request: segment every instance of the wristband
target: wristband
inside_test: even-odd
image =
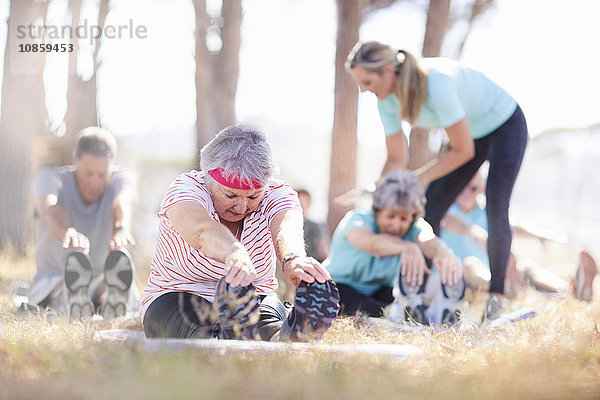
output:
[[[298,255],[293,253],[291,253],[284,257],[281,263],[281,267],[283,272],[285,271],[285,265],[290,261],[301,256]]]

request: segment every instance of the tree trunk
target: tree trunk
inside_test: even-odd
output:
[[[235,101],[239,72],[239,52],[241,44],[241,35],[242,11],[241,0],[231,0],[223,1],[220,20],[222,24],[220,31],[222,46],[218,54],[211,54],[206,46],[207,34],[212,21],[206,11],[206,0],[194,0],[196,16],[196,44],[195,49],[196,71],[197,142],[198,149],[202,148],[218,131],[227,126],[235,123]]]
[[[80,130],[89,126],[95,126],[98,124],[97,107],[97,101],[96,70],[90,80],[84,81],[77,71],[77,67],[80,48],[78,39],[74,36],[71,40],[74,51],[69,54],[69,68],[67,98],[67,111],[65,116],[66,132],[64,139],[64,164],[71,162],[71,151],[74,147],[77,135]],[[82,0],[69,0],[69,9],[72,14],[72,26],[74,30],[79,26],[80,15]],[[101,0],[105,7],[108,0]],[[99,39],[96,44],[96,50],[99,46]],[[98,21],[98,26],[103,26],[99,24],[103,21]],[[97,53],[94,51],[94,61]]]
[[[457,47],[456,54],[456,59],[460,59],[462,55],[466,41],[477,19],[483,15],[495,6],[495,0],[474,0],[471,5],[471,9],[469,15],[467,19],[467,28],[464,33]]]
[[[17,26],[28,26],[41,17],[45,21],[47,6],[46,2],[31,0],[12,0],[10,4],[10,12],[5,56],[0,127],[0,187],[4,188],[0,193],[0,243],[11,242],[19,251],[23,252],[30,236],[33,207],[30,197],[31,179],[31,161],[30,148],[32,140],[35,136],[48,134],[47,122],[47,114],[44,102],[43,73],[45,58],[44,53],[39,52],[19,53],[19,44],[43,44],[43,39],[18,38]]]
[[[223,2],[221,14],[222,14],[223,25],[221,29],[222,48],[220,52],[214,56],[213,94],[214,98],[213,107],[213,114],[216,119],[216,128],[212,135],[227,126],[235,123],[235,102],[239,73],[239,54],[241,43],[241,35],[242,9],[241,0],[228,0]]]
[[[441,47],[446,31],[449,12],[450,0],[430,0],[427,16],[426,26],[422,54],[425,57],[436,57],[440,56]],[[414,170],[425,164],[433,158],[428,146],[429,136],[429,129],[413,128],[410,133],[409,160],[408,168]]]
[[[197,133],[197,145],[199,149],[210,140],[215,130],[211,119],[210,100],[212,76],[212,71],[210,55],[206,46],[206,40],[208,28],[210,24],[209,17],[206,11],[206,0],[194,0],[195,11],[196,15],[195,50],[196,74],[195,72],[196,95],[197,121],[196,125]]]
[[[333,198],[352,189],[356,186],[357,168],[357,125],[358,89],[351,77],[346,71],[344,65],[348,54],[359,38],[359,30],[361,22],[361,8],[358,1],[350,0],[337,0],[337,31],[335,69],[335,86],[334,117],[332,137],[329,196],[329,204],[328,225],[332,233],[346,212],[352,208],[333,204]]]
[[[447,28],[450,4],[450,0],[430,0],[426,24],[426,29],[425,33],[422,53],[423,57],[439,57],[443,41]]]

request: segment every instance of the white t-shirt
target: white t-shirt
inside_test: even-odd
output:
[[[193,170],[181,175],[172,182],[163,199],[158,216],[160,220],[159,235],[148,281],[142,299],[141,317],[143,321],[144,314],[151,302],[165,293],[180,291],[198,295],[213,303],[217,284],[224,275],[224,263],[207,257],[204,253],[188,244],[173,227],[166,214],[169,208],[182,201],[191,201],[200,204],[214,221],[220,222],[206,185],[204,172]],[[258,295],[266,295],[274,293],[278,286],[275,276],[276,256],[270,226],[273,219],[278,213],[288,210],[302,211],[296,192],[286,183],[278,180],[271,180],[267,186],[263,200],[259,204],[256,210],[245,218],[241,235],[241,242],[248,252],[256,271],[257,276],[253,284]]]

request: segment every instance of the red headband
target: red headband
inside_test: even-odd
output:
[[[246,181],[242,181],[239,176],[235,175],[230,175],[229,179],[225,178],[222,167],[211,170],[207,172],[214,180],[223,185],[230,188],[235,189],[250,190],[261,189],[264,185],[259,182],[255,180]]]

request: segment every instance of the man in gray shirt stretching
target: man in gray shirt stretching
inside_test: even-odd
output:
[[[33,184],[36,204],[35,230],[36,234],[36,260],[37,273],[32,283],[29,295],[29,302],[44,307],[52,307],[60,313],[68,313],[70,318],[91,317],[98,309],[106,319],[124,315],[128,305],[133,304],[130,294],[133,272],[133,264],[125,246],[136,244],[129,229],[131,197],[133,193],[132,177],[117,169],[113,164],[117,149],[116,140],[108,130],[96,127],[90,127],[80,131],[73,155],[74,165],[48,168],[41,172]]]

